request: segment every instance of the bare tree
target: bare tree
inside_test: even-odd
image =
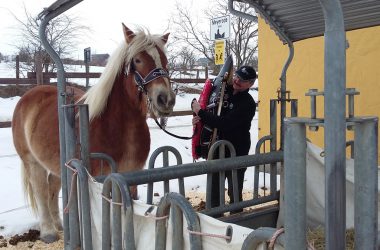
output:
[[[201,29],[202,25],[195,21],[190,9],[185,7],[184,5],[177,1],[176,6],[175,12],[171,20],[170,20],[174,30],[174,40],[180,44],[184,44],[190,48],[192,48],[194,52],[199,54],[207,58],[211,62],[215,61],[213,55],[214,51],[213,42],[209,38],[209,34],[205,31]]]
[[[179,2],[177,1],[175,13],[171,21],[176,34],[174,37],[176,40],[186,44],[200,54],[209,60],[209,64],[212,66],[214,62],[214,42],[210,39],[208,30],[210,26],[200,25],[198,23],[196,17],[192,16],[189,9]],[[231,31],[230,38],[226,40],[226,51],[227,55],[233,54],[235,61],[235,65],[238,67],[244,64],[249,64],[256,68],[257,68],[257,36],[258,32],[257,23],[243,18],[231,15]],[[209,9],[204,11],[206,16],[210,19],[214,17],[229,15],[227,0],[213,0],[214,6]],[[253,9],[244,3],[238,3],[234,2],[234,7],[236,10],[254,15],[256,15]],[[204,30],[200,30],[203,26]]]
[[[179,63],[181,68],[186,71],[187,69],[191,69],[194,67],[195,61],[195,57],[194,52],[186,47],[182,47],[181,51],[180,51],[178,56],[180,61]]]
[[[55,67],[54,63],[44,49],[39,37],[39,25],[40,21],[38,18],[31,15],[24,6],[24,12],[25,16],[23,20],[14,15],[15,18],[19,25],[18,30],[18,34],[15,46],[20,55],[20,61],[25,62],[24,66],[24,70],[31,71],[35,71],[35,64],[34,62],[35,56],[39,55],[46,71],[53,71]],[[76,50],[76,45],[78,44],[80,36],[89,31],[88,27],[80,24],[79,18],[74,16],[60,15],[49,22],[46,31],[47,39],[53,48],[61,58],[69,57],[74,50]]]

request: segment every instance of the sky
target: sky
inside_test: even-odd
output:
[[[148,0],[129,1],[123,0],[114,0],[102,1],[84,0],[66,12],[64,14],[78,16],[84,24],[91,28],[91,32],[83,37],[83,42],[77,46],[81,56],[84,48],[91,47],[93,53],[111,53],[123,39],[121,22],[124,22],[128,27],[132,29],[137,26],[146,27],[152,34],[163,34],[169,32],[168,25],[168,21],[172,15],[175,9],[176,0],[166,0],[162,1]],[[0,3],[0,14],[1,18],[0,27],[0,52],[3,54],[9,54],[14,53],[15,36],[14,35],[17,29],[17,23],[11,13],[12,13],[22,20],[24,16],[24,4],[28,11],[33,15],[37,15],[45,8],[50,6],[55,0],[2,0]],[[202,10],[206,9],[209,5],[209,1],[201,0],[182,0],[180,4],[191,7],[194,17],[198,19],[209,28],[209,20],[202,17]]]

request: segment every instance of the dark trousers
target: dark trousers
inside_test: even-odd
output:
[[[224,190],[219,191],[219,173],[215,173],[213,175],[212,173],[212,178],[211,199],[211,207],[214,207],[219,206],[220,201],[219,196],[220,196],[220,192],[224,192]],[[237,170],[238,195],[239,193],[238,201],[242,201],[242,193],[244,180],[244,176],[246,169],[247,168],[242,168]],[[233,192],[233,188],[232,171],[226,171],[225,174],[226,177],[228,182],[228,195],[230,199],[230,203],[234,202]],[[240,211],[233,211],[236,212],[240,212],[243,210],[238,210]]]

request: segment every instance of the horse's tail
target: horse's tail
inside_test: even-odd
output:
[[[26,171],[25,163],[22,160],[21,167],[21,171],[23,188],[25,199],[29,201],[29,204],[34,214],[37,214],[37,206],[36,202],[31,185],[29,180],[29,176],[30,176]]]

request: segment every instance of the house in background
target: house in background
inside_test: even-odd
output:
[[[107,62],[107,61],[110,56],[109,54],[92,54],[91,56],[91,60],[90,64],[94,66],[105,66]]]

